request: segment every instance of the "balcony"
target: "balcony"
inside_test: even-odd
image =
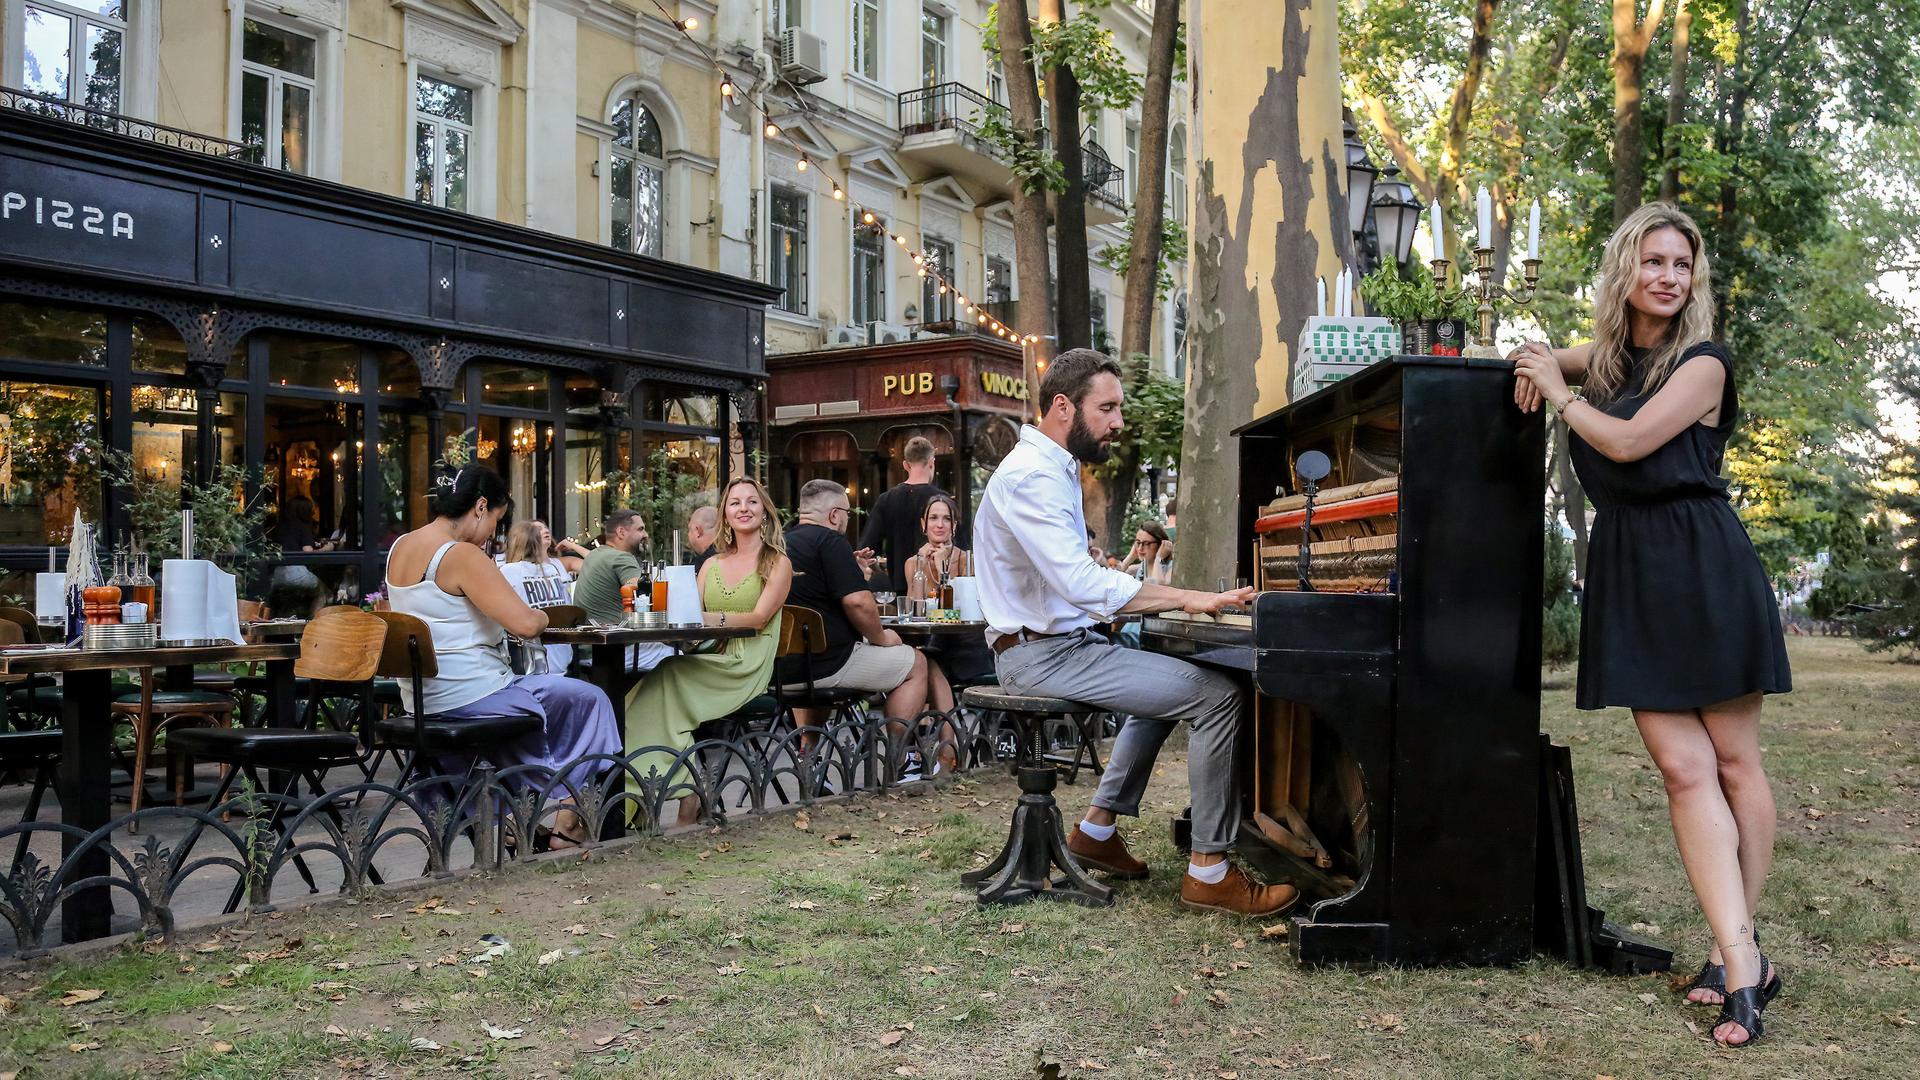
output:
[[[0,87],[0,108],[73,123],[93,129],[209,155],[254,164],[261,163],[262,148],[125,116],[60,98],[7,87]]]
[[[997,147],[980,134],[990,121],[1011,125],[1009,109],[964,84],[949,82],[902,92],[898,97],[898,125],[902,135],[900,155],[949,175],[1003,192],[1017,182],[1013,171]],[[1123,219],[1126,211],[1124,173],[1098,145],[1089,140],[1084,146],[1089,225],[1104,224]],[[1043,146],[1048,133],[1041,131]]]

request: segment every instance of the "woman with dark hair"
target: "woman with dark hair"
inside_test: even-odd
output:
[[[1146,582],[1158,584],[1171,584],[1174,545],[1164,527],[1154,520],[1142,523],[1136,531],[1134,544],[1118,569]]]
[[[486,467],[469,465],[459,470],[434,503],[435,519],[396,540],[388,556],[386,584],[390,609],[423,619],[432,633],[439,674],[423,682],[423,701],[407,701],[408,710],[453,719],[529,714],[543,719],[543,729],[492,755],[496,766],[535,764],[562,774],[561,785],[577,784],[589,770],[584,766],[565,767],[586,755],[621,752],[618,727],[612,705],[598,687],[557,674],[515,676],[509,663],[503,635],[533,640],[547,627],[547,614],[527,604],[483,550],[512,504],[504,480]],[[581,819],[564,807],[555,819],[554,846],[575,846],[587,839]],[[402,697],[411,697],[411,685],[402,681]]]
[[[721,518],[713,555],[697,571],[697,584],[707,625],[743,627],[757,631],[752,636],[731,639],[718,651],[673,656],[663,661],[627,695],[626,733],[629,746],[665,748],[635,759],[636,770],[669,776],[676,756],[692,746],[698,725],[728,715],[768,690],[778,647],[782,610],[794,576],[777,513],[766,489],[752,477],[737,477],[722,492]],[[694,824],[701,807],[700,798],[683,790],[678,796],[678,824]],[[685,773],[671,778],[672,789],[690,785]]]
[[[909,561],[906,568],[910,599],[921,600],[936,592],[943,576],[958,577],[971,575],[972,565],[970,554],[955,545],[959,514],[957,501],[945,494],[936,494],[930,498],[922,514],[920,527],[927,541]],[[938,696],[950,695],[949,681],[965,686],[981,683],[993,669],[993,658],[983,639],[975,636],[951,637],[937,634],[921,649],[933,663],[934,679],[942,688]]]
[[[1762,1011],[1783,986],[1780,974],[1760,950],[1753,916],[1771,861],[1776,814],[1757,739],[1763,695],[1790,691],[1791,680],[1778,611],[1766,575],[1729,500],[1721,470],[1725,448],[1739,418],[1731,357],[1712,338],[1713,297],[1703,236],[1691,218],[1670,203],[1654,203],[1632,212],[1606,243],[1595,304],[1593,342],[1566,350],[1532,342],[1515,350],[1516,402],[1529,412],[1546,401],[1569,425],[1571,461],[1597,511],[1588,555],[1577,692],[1579,708],[1628,707],[1665,782],[1679,854],[1717,944],[1699,974],[1685,989],[1689,1002],[1722,1006],[1712,1034],[1721,1045],[1743,1046],[1763,1034]],[[1584,395],[1568,388],[1568,378],[1584,381]]]

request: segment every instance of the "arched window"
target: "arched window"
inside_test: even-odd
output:
[[[1166,187],[1169,213],[1173,221],[1183,223],[1187,220],[1186,134],[1184,128],[1176,127],[1170,132],[1168,151],[1168,182]]]
[[[615,131],[612,152],[611,203],[612,245],[619,249],[657,257],[663,254],[664,218],[663,180],[666,173],[661,129],[652,111],[636,96],[627,96],[617,102],[610,121]]]

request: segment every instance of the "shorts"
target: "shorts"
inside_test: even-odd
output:
[[[865,641],[855,642],[847,660],[833,673],[816,679],[814,686],[820,690],[840,689],[885,692],[895,689],[911,675],[917,652],[914,647],[907,645],[877,646]],[[797,691],[805,690],[805,684],[788,684],[787,689]]]

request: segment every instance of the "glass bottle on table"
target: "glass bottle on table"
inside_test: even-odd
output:
[[[654,575],[651,564],[643,561],[640,565],[640,575],[636,583],[636,596],[629,610],[640,611],[653,610],[652,605]]]
[[[929,584],[924,568],[919,560],[915,560],[910,592],[913,614],[917,617],[925,618],[930,599]]]
[[[951,610],[954,606],[954,593],[948,564],[943,563],[940,569],[938,589],[938,607],[943,610]]]
[[[653,569],[651,580],[651,596],[652,610],[663,612],[668,611],[668,582],[666,578],[664,565],[657,565]]]
[[[149,620],[156,621],[155,603],[156,585],[149,571],[149,556],[143,552],[136,552],[132,557],[133,564],[127,593],[123,593],[125,599],[145,605]]]

